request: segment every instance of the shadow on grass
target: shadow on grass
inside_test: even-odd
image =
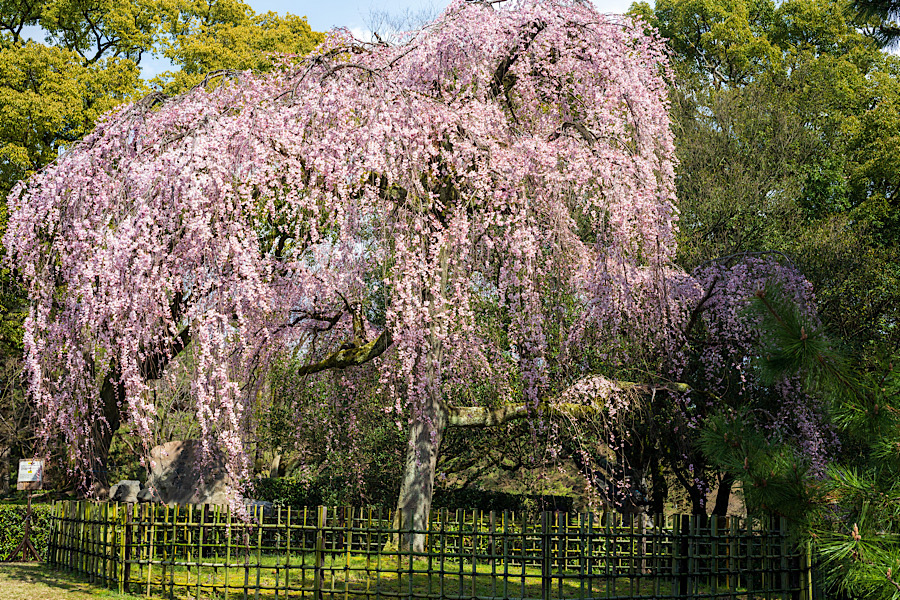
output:
[[[131,600],[139,597],[130,595],[122,595],[90,583],[86,578],[66,572],[54,570],[42,563],[0,563],[0,600],[39,600],[57,598],[64,593],[67,600],[79,600],[91,598],[118,598],[122,600]]]

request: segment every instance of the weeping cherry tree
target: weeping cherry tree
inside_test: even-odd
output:
[[[326,372],[368,365],[378,369],[380,386],[396,413],[407,415],[409,445],[398,505],[410,527],[424,529],[429,511],[438,453],[446,427],[487,425],[545,414],[553,403],[600,403],[623,386],[587,372],[564,390],[555,389],[547,373],[548,323],[558,311],[543,300],[550,290],[571,299],[564,339],[571,350],[590,344],[612,352],[641,347],[661,355],[676,351],[686,316],[701,294],[698,283],[673,266],[675,231],[673,139],[667,114],[666,79],[670,74],[662,43],[638,21],[600,14],[589,4],[571,0],[471,3],[456,0],[437,20],[396,45],[364,43],[337,29],[308,58],[284,60],[273,74],[237,73],[176,98],[150,97],[109,114],[91,134],[12,192],[5,247],[33,302],[24,330],[29,391],[42,411],[43,437],[63,436],[80,471],[102,470],[112,434],[127,419],[139,434],[148,433],[157,414],[148,387],[187,346],[192,352],[191,392],[205,447],[223,450],[232,482],[248,478],[247,433],[249,413],[267,367],[278,353],[292,352],[309,382]],[[500,370],[515,371],[515,381],[491,405],[457,405],[447,390],[500,378]],[[489,300],[505,315],[505,342],[489,335],[474,307]]]

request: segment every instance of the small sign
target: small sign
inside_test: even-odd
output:
[[[19,464],[17,490],[38,490],[42,489],[42,485],[44,461],[40,460],[20,460]]]

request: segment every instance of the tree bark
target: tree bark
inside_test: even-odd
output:
[[[108,460],[112,441],[121,424],[120,402],[125,398],[125,391],[118,369],[114,368],[106,376],[100,390],[100,398],[103,420],[93,422],[92,427],[93,444],[91,462],[91,489],[86,491],[94,497],[98,491],[97,487],[109,488]],[[185,327],[179,334],[172,339],[167,350],[150,355],[141,365],[141,372],[145,380],[148,381],[161,378],[163,372],[170,362],[188,346],[191,340],[189,328]]]
[[[10,466],[9,462],[11,451],[9,447],[0,447],[0,496],[5,496],[9,491],[9,476]]]
[[[728,474],[725,474],[720,481],[712,514],[716,516],[726,516],[727,512],[732,488],[735,478]]]
[[[422,418],[415,419],[409,430],[409,441],[398,503],[399,527],[403,533],[400,534],[401,547],[416,552],[424,552],[426,536],[424,532],[428,529],[437,463],[440,447],[448,420],[447,410],[436,394],[429,394],[423,412]]]
[[[108,460],[112,440],[121,425],[121,417],[119,403],[124,396],[124,388],[119,381],[119,375],[111,372],[104,381],[100,391],[100,398],[103,420],[96,420],[92,425],[92,431],[93,443],[91,459],[91,488],[84,491],[91,496],[96,496],[100,488],[108,488],[110,484],[108,469]]]
[[[431,297],[431,329],[426,343],[425,368],[425,396],[420,414],[415,415],[410,426],[406,458],[397,509],[401,530],[408,532],[401,534],[401,547],[416,552],[424,552],[426,535],[430,519],[436,466],[444,431],[449,421],[449,410],[442,396],[442,375],[443,341],[446,333],[445,308],[434,308],[439,304]],[[438,274],[440,291],[447,291],[449,284],[449,258],[447,247],[440,249]]]

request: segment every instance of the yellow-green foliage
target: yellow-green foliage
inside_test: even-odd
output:
[[[141,79],[140,60],[150,55],[166,56],[176,68],[153,82],[155,86],[170,94],[182,92],[202,80],[206,72],[219,69],[260,70],[272,67],[271,54],[307,54],[324,36],[311,30],[304,17],[267,13],[259,16],[242,0],[46,0],[39,2],[0,0],[0,196],[5,197],[15,184],[54,160],[65,147],[75,143],[94,127],[101,115],[123,102],[135,99],[150,91],[146,82]],[[21,312],[26,304],[7,271],[0,271],[0,353],[17,355],[21,340]],[[45,43],[24,39],[25,27],[41,26],[46,36]],[[0,203],[0,236],[6,228],[5,201]]]
[[[170,93],[181,91],[201,81],[205,73],[220,69],[245,70],[266,70],[272,66],[271,56],[281,54],[306,54],[322,41],[325,36],[311,30],[305,18],[292,15],[281,16],[273,12],[257,15],[245,4],[237,0],[222,0],[211,5],[206,2],[184,2],[178,13],[173,15],[168,25],[168,38],[163,45],[163,54],[180,67],[179,71],[166,73],[154,82]]]
[[[26,512],[26,507],[21,505],[0,505],[0,561],[5,561],[21,541],[24,533],[24,524]],[[33,522],[31,536],[31,541],[42,558],[46,557],[47,547],[51,525],[51,507],[47,505],[33,505]]]
[[[0,49],[0,155],[0,191],[5,192],[18,180],[27,176],[55,158],[61,147],[75,142],[91,129],[98,117],[119,103],[144,91],[137,65],[131,60],[113,57],[85,65],[76,52],[31,41],[18,46],[11,45]]]

